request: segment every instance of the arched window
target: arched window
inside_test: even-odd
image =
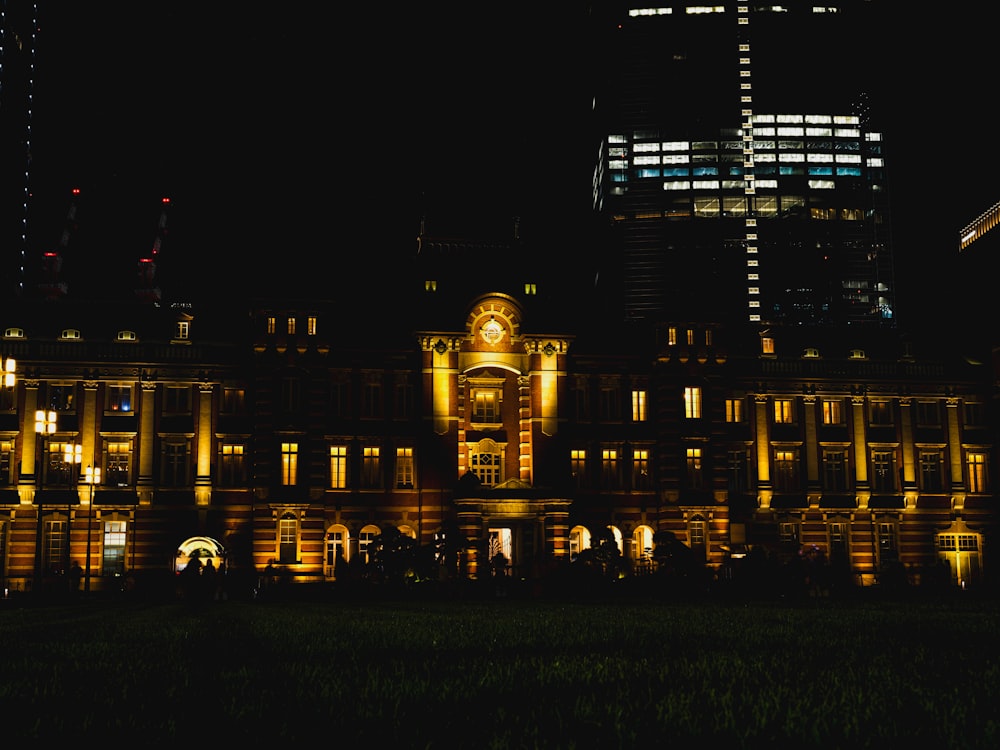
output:
[[[324,575],[328,577],[336,576],[338,572],[342,575],[346,571],[337,571],[338,564],[346,564],[350,558],[349,541],[349,532],[345,526],[337,524],[330,527],[326,535],[324,555]]]
[[[570,545],[570,560],[574,561],[582,551],[590,547],[591,543],[590,534],[589,530],[583,526],[576,526],[571,529],[569,537]]]
[[[652,561],[652,554],[654,545],[653,538],[653,529],[647,525],[641,525],[636,527],[631,536],[631,556],[633,564],[641,568],[650,566]]]
[[[500,484],[503,480],[503,452],[501,447],[494,441],[490,439],[484,439],[473,447],[470,457],[471,470],[479,479],[483,486],[494,486]]]

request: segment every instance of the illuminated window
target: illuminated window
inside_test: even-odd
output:
[[[364,488],[379,488],[381,484],[380,448],[376,446],[367,446],[363,448],[362,461],[362,480]]]
[[[348,455],[348,450],[346,445],[331,445],[329,449],[330,461],[330,487],[333,489],[343,489],[347,487]]]
[[[942,455],[940,450],[934,449],[924,449],[919,451],[919,459],[921,483],[921,489],[926,492],[939,492],[943,490],[942,471]]]
[[[686,448],[686,467],[687,487],[694,489],[701,489],[703,485],[702,448]]]
[[[668,327],[668,345],[673,346],[677,345],[677,329],[674,327]]]
[[[692,346],[694,345],[694,329],[687,329],[686,333],[686,337],[687,345]]]
[[[221,487],[236,487],[245,485],[248,478],[245,451],[245,446],[240,443],[232,443],[222,442],[220,446],[218,481]]]
[[[790,424],[794,423],[794,400],[780,398],[774,400],[774,422],[777,424]]]
[[[296,317],[289,317],[287,320],[287,333],[290,335],[294,335],[296,332]]]
[[[602,451],[602,488],[607,489],[618,489],[620,485],[619,476],[619,454],[617,449],[611,448],[604,448]]]
[[[725,404],[725,418],[727,423],[741,423],[743,420],[743,399],[732,398],[734,399],[726,399]]]
[[[571,473],[573,478],[574,486],[578,488],[585,486],[586,482],[586,451],[581,449],[574,449],[570,451],[571,467]]]
[[[800,490],[799,469],[799,457],[797,449],[776,449],[774,463],[775,463],[774,484],[775,490],[783,492],[791,492]]]
[[[365,563],[371,562],[370,551],[370,546],[372,542],[381,532],[380,528],[371,524],[362,528],[358,538],[358,547],[361,558]]]
[[[570,560],[572,561],[576,559],[580,553],[587,549],[591,546],[591,536],[589,530],[583,526],[576,526],[571,529],[569,537],[569,544]]]
[[[43,450],[47,457],[42,466],[44,474],[43,479],[46,483],[59,486],[71,486],[75,480],[74,466],[79,464],[82,447],[71,442],[62,442],[51,440],[46,442]]]
[[[11,439],[0,440],[0,486],[10,485],[12,481],[11,467],[14,454],[14,441]]]
[[[181,340],[185,340],[189,338],[190,332],[190,321],[177,321],[175,338]]]
[[[266,319],[266,334],[274,334],[276,331],[276,318],[272,316],[268,316]]]
[[[896,455],[894,450],[882,449],[872,449],[872,491],[879,493],[890,493],[896,491]]]
[[[127,385],[109,385],[107,388],[107,400],[106,411],[113,413],[128,413],[132,411],[131,400],[131,386]]]
[[[823,465],[823,489],[832,492],[844,492],[847,488],[847,463],[848,459],[846,450],[838,448],[823,449],[822,461]]]
[[[987,453],[978,451],[968,451],[966,459],[968,478],[968,491],[971,493],[983,493],[987,492]]]
[[[684,392],[685,418],[690,419],[700,419],[702,415],[702,393],[700,387],[685,387]]]
[[[309,316],[307,319],[307,335],[311,336],[315,336],[317,333],[317,318],[314,316]]]
[[[113,487],[126,487],[130,485],[130,471],[131,443],[127,441],[108,440],[105,444],[105,466],[104,473],[105,485]]]
[[[642,490],[650,489],[651,484],[649,473],[649,450],[642,448],[633,448],[632,453],[632,485],[633,489]]]
[[[494,486],[502,482],[502,469],[503,453],[501,448],[494,440],[484,439],[474,446],[470,457],[471,461],[471,468],[473,472],[484,486]]]
[[[398,447],[396,450],[396,483],[397,487],[412,487],[414,483],[414,459],[412,447]]]
[[[647,420],[646,403],[646,390],[632,390],[632,420],[635,422],[643,422]]]
[[[529,296],[533,296],[537,294],[537,284],[529,282],[525,282],[524,287],[524,291],[525,295]]]
[[[290,512],[285,514],[278,520],[278,561],[283,564],[295,564],[298,560],[298,521],[295,515]]]
[[[823,423],[827,425],[839,425],[843,423],[842,406],[841,400],[837,399],[824,399],[822,403],[823,417]]]
[[[775,353],[775,349],[774,338],[765,336],[761,338],[762,353],[766,355],[772,355]]]
[[[477,389],[473,391],[473,421],[478,422],[495,424],[500,422],[499,406],[500,398],[500,391],[495,389]]]
[[[347,564],[349,554],[348,535],[347,529],[342,526],[331,527],[327,535],[324,556],[325,575],[330,576],[337,574],[337,564]],[[340,569],[339,573],[343,575],[348,571]]]
[[[700,519],[691,520],[688,525],[688,530],[691,549],[704,551],[707,544],[707,525],[705,521]]]
[[[281,484],[285,486],[293,486],[297,484],[298,444],[290,442],[283,442],[281,445]]]
[[[704,332],[704,342],[706,346],[711,346],[713,343],[713,331],[710,329],[706,329]]]
[[[437,280],[425,280],[424,285],[425,283],[425,291],[430,292],[435,292],[437,289]]]
[[[653,540],[653,531],[651,527],[646,525],[639,525],[633,532],[631,540],[632,551],[631,558],[639,563],[648,566],[651,562],[654,543]]]
[[[127,522],[123,520],[111,520],[104,523],[102,546],[102,573],[106,576],[121,576],[125,572],[127,533]]]

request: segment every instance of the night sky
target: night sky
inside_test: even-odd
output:
[[[269,7],[222,2],[113,2],[44,4],[40,13],[34,119],[32,240],[39,249],[59,243],[71,188],[80,187],[79,228],[65,254],[67,267],[89,275],[93,292],[130,287],[136,259],[153,245],[162,196],[172,198],[168,237],[159,262],[165,295],[200,276],[199,289],[221,290],[236,299],[269,292],[276,280],[285,294],[323,294],[358,269],[357,252],[378,264],[412,254],[421,215],[432,233],[494,231],[518,214],[524,234],[550,244],[556,258],[570,258],[574,236],[558,241],[565,220],[588,213],[593,153],[585,138],[590,99],[582,74],[595,60],[582,35],[587,3],[513,3],[490,6],[489,16],[471,4],[441,3],[398,11],[374,4],[344,12],[340,4],[286,3]],[[992,144],[993,103],[975,92],[984,86],[991,59],[990,25],[968,5],[961,17],[892,18],[892,44],[878,73],[885,85],[896,259],[902,311],[927,314],[926,295],[937,281],[921,271],[927,259],[955,253],[959,227],[1000,199],[1000,191],[980,175],[998,172],[1000,153]]]

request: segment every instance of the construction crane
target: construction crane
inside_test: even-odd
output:
[[[135,290],[136,297],[141,301],[156,304],[161,301],[161,291],[156,285],[156,265],[164,241],[168,232],[167,223],[167,214],[170,204],[170,200],[167,196],[161,199],[161,210],[156,233],[151,251],[148,255],[139,258],[137,271],[138,284]]]
[[[57,249],[43,252],[42,259],[41,277],[38,288],[43,297],[48,300],[55,300],[62,299],[68,293],[68,286],[61,278],[63,259],[72,237],[78,228],[77,218],[78,202],[80,195],[80,188],[72,188],[70,203]]]

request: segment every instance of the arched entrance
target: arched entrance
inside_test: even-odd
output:
[[[180,544],[175,554],[174,561],[174,573],[179,574],[187,567],[192,560],[197,559],[201,566],[205,566],[210,559],[216,570],[222,570],[226,554],[224,546],[216,540],[209,537],[198,536],[189,538]]]

